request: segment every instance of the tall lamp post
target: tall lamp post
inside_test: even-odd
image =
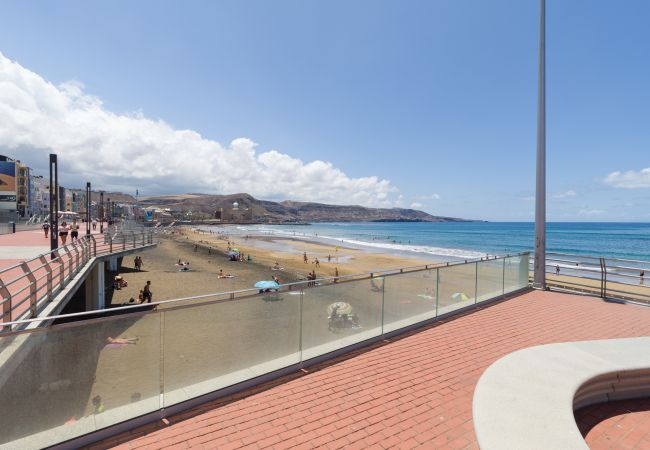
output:
[[[90,224],[91,208],[91,183],[87,181],[86,186],[86,234],[89,235],[91,234]]]
[[[50,196],[50,247],[53,252],[58,246],[58,193],[59,189],[58,182],[58,163],[56,154],[49,154],[49,174],[50,178],[49,182]],[[53,259],[56,257],[52,251],[51,258]]]
[[[536,183],[535,222],[535,245],[534,268],[534,278],[533,287],[537,289],[546,289],[546,278],[545,274],[546,258],[546,181],[545,174],[546,170],[545,119],[545,0],[540,0],[539,60],[538,65],[538,101],[537,126]]]
[[[100,204],[99,208],[100,212],[99,211],[100,223],[100,233],[103,234],[104,212],[104,191],[100,191]]]

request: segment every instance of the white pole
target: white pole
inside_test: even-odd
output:
[[[545,123],[545,0],[540,0],[539,60],[538,73],[538,105],[537,128],[536,186],[535,221],[535,245],[534,268],[534,280],[533,287],[537,289],[546,289],[545,265],[546,243],[546,183],[545,174],[546,170]]]

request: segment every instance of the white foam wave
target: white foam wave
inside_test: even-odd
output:
[[[486,257],[487,253],[469,250],[420,245],[402,244],[382,242],[372,242],[338,236],[333,236],[289,230],[284,230],[262,226],[237,226],[229,230],[244,234],[258,233],[264,235],[288,236],[295,239],[310,240],[323,240],[352,245],[363,248],[372,248],[391,251],[392,252],[403,252],[423,254],[440,257],[456,258],[461,259],[472,259]]]

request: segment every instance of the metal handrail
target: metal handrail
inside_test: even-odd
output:
[[[113,242],[117,239],[126,242],[127,236],[133,239],[133,246],[129,245],[128,249],[145,247],[153,242],[152,230],[143,230],[138,232],[130,231],[128,233],[116,232],[112,234],[106,233],[102,234],[103,241],[98,244],[94,235],[84,235],[76,241],[30,259],[0,270],[0,297],[2,308],[0,315],[0,328],[9,326],[18,308],[29,300],[30,308],[17,314],[19,319],[24,316],[35,317],[39,306],[46,299],[51,302],[54,292],[60,292],[94,257],[123,252],[126,248],[119,246],[113,247]],[[20,274],[5,282],[1,277],[16,270],[23,270]],[[25,279],[29,281],[23,286],[13,288],[17,283],[25,283]],[[142,244],[134,239],[135,235],[142,238]],[[36,261],[35,267],[28,266]],[[39,271],[45,271],[45,273],[36,275]],[[3,320],[9,315],[9,321]],[[9,306],[5,305],[9,301]]]
[[[283,292],[291,291],[296,287],[303,289],[309,289],[321,287],[312,283],[344,283],[377,278],[378,274],[383,277],[402,275],[430,270],[443,269],[450,267],[469,265],[487,261],[502,260],[515,257],[530,255],[528,251],[514,254],[509,254],[487,258],[479,258],[460,261],[435,264],[411,266],[386,270],[333,277],[321,278],[314,280],[299,281],[279,285]],[[144,304],[128,305],[97,310],[43,317],[24,319],[2,323],[1,326],[25,325],[30,323],[97,315],[115,311],[140,310],[144,307],[154,308],[160,305],[167,305],[194,300],[201,300],[216,297],[223,297],[214,302],[241,300],[259,295],[259,288],[249,288],[239,290],[211,293],[159,301]],[[8,333],[0,333],[3,337]]]

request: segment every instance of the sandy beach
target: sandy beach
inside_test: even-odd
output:
[[[337,267],[340,276],[413,266],[435,265],[429,260],[403,257],[386,254],[365,252],[361,250],[344,247],[330,246],[298,239],[258,236],[247,238],[239,236],[233,238],[223,235],[194,231],[188,228],[179,230],[177,234],[158,235],[159,245],[155,248],[140,253],[144,263],[141,273],[134,270],[134,255],[123,261],[118,274],[128,282],[128,286],[109,295],[112,306],[128,303],[130,298],[137,299],[139,292],[148,280],[152,282],[153,301],[158,301],[170,299],[253,288],[254,283],[261,280],[270,280],[276,275],[282,284],[303,280],[314,270],[318,278],[335,277]],[[229,261],[227,257],[228,247],[239,249],[250,261]],[[181,271],[182,267],[177,265],[178,260],[189,263],[190,271]],[[221,269],[233,278],[219,278],[218,274]],[[276,261],[282,270],[273,270]],[[303,253],[307,253],[308,262],[304,263]],[[319,267],[315,263],[316,257],[319,261]]]

